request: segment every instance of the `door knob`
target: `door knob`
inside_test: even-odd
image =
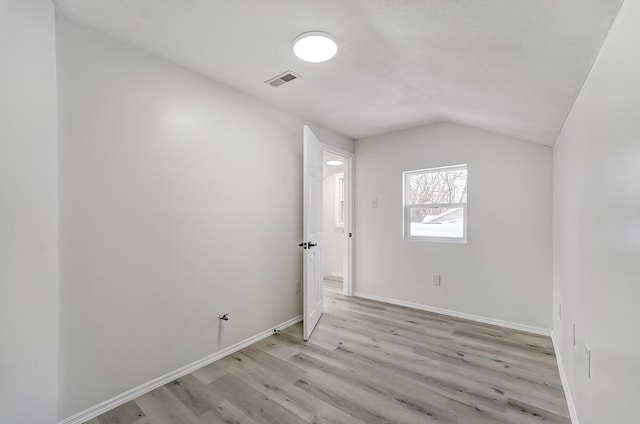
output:
[[[302,243],[301,243],[297,246],[302,247],[304,248],[302,249],[307,249],[307,244],[308,243],[304,242]]]

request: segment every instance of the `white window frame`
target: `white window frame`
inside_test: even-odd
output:
[[[467,188],[468,184],[469,173],[467,164],[460,164],[458,165],[446,166],[406,171],[402,172],[402,184],[403,190],[402,194],[403,214],[403,237],[405,240],[425,242],[467,244],[467,214],[468,202],[459,203],[429,204],[406,204],[408,189],[408,176],[414,174],[419,174],[427,172],[449,171],[467,169]],[[454,237],[410,236],[410,213],[412,209],[437,208],[458,208],[463,207],[463,237],[459,238]]]
[[[344,217],[344,213],[341,214],[341,203],[344,211],[344,173],[336,173],[335,176],[335,224],[336,228],[344,228],[344,219],[341,220],[341,216]],[[342,186],[340,183],[342,180]]]

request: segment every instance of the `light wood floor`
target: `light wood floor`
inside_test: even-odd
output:
[[[323,281],[323,286],[325,295],[340,294],[343,292],[343,282],[341,278],[328,277]]]
[[[334,283],[325,285],[325,314],[308,343],[301,341],[301,325],[292,327],[136,399],[89,422],[94,424],[334,423],[426,423],[487,424],[570,423],[551,342],[549,338],[366,300],[341,296],[340,287]]]

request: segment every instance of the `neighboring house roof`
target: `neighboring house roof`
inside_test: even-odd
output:
[[[463,209],[461,207],[457,208],[450,209],[440,214],[436,215],[429,215],[424,218],[422,222],[430,224],[441,224],[447,222],[455,221],[459,220],[463,218]]]

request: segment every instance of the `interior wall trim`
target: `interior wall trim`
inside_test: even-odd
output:
[[[299,322],[304,318],[301,314],[269,329],[234,344],[214,353],[154,379],[113,397],[63,420],[57,424],[81,424],[140,396],[218,360],[272,335],[275,330],[282,330]]]
[[[558,341],[556,339],[556,333],[552,331],[551,337],[555,353],[562,385],[567,403],[572,424],[579,424],[578,416],[577,411],[572,394],[570,388],[568,378],[564,367],[564,363],[562,359],[562,354],[559,345]]]
[[[530,333],[547,336],[551,337],[551,330],[543,328],[487,317],[431,306],[417,303],[375,295],[360,291],[356,291],[355,296],[377,301],[391,304],[450,316],[502,327],[518,330]]]

